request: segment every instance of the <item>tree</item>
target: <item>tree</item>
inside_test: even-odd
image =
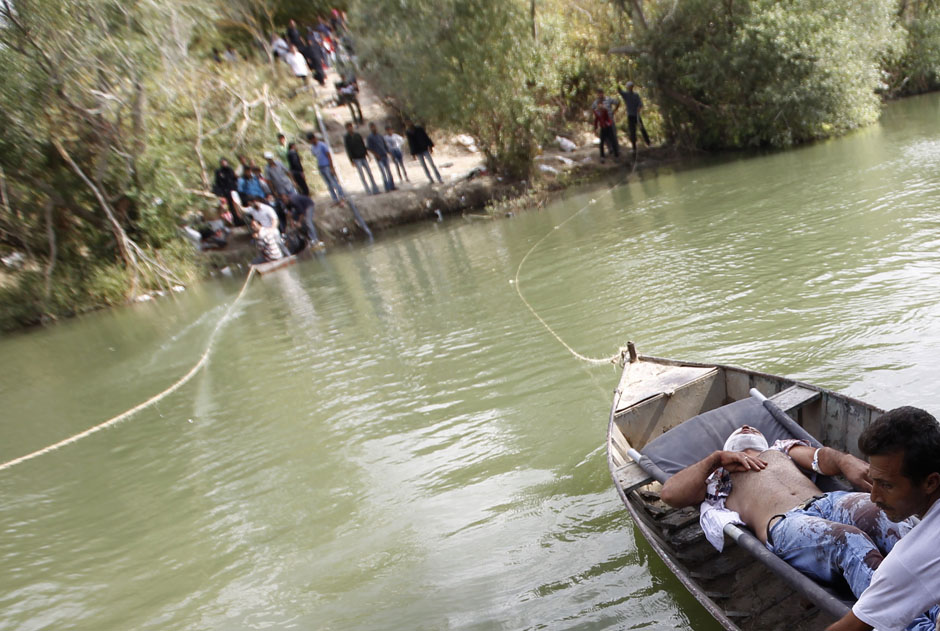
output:
[[[887,55],[885,62],[885,93],[894,96],[920,93],[940,88],[940,3],[936,0],[902,0],[899,4],[897,19],[900,26],[904,31],[904,43]]]
[[[570,114],[581,115],[599,85],[611,89],[623,75],[630,62],[607,55],[609,35],[620,27],[618,16],[604,1],[586,0],[574,3],[557,0],[406,0],[400,2],[361,0],[351,7],[351,21],[363,70],[372,83],[410,116],[472,135],[483,152],[491,169],[520,178],[527,177],[540,145],[554,138],[552,126],[566,120]]]
[[[791,0],[785,3],[772,0],[698,0],[664,1],[628,4],[637,26],[637,65],[649,84],[654,87],[669,136],[680,143],[710,149],[762,146],[783,146],[832,135],[875,121],[881,111],[875,91],[881,80],[879,63],[885,53],[901,41],[893,19],[894,0]]]
[[[5,78],[1,122],[5,129],[0,160],[5,175],[2,224],[6,226],[6,244],[35,253],[40,249],[39,236],[45,236],[48,246],[44,259],[44,285],[41,314],[55,314],[53,290],[57,284],[66,293],[81,292],[90,282],[112,283],[107,277],[123,276],[130,296],[142,285],[178,283],[180,278],[154,256],[151,247],[158,246],[167,229],[142,230],[140,196],[144,183],[137,161],[144,143],[145,78],[157,61],[147,52],[154,15],[146,8],[127,9],[121,2],[87,0],[65,4],[53,2],[0,0],[0,59],[6,68],[17,69]],[[30,274],[23,274],[21,283],[30,284]],[[56,265],[57,259],[68,259],[69,265]],[[55,273],[65,282],[53,282]]]
[[[361,0],[351,10],[351,25],[358,38],[360,59],[369,78],[383,91],[398,98],[401,108],[415,117],[441,125],[465,130],[475,138],[491,167],[515,175],[526,175],[544,127],[545,109],[536,98],[542,64],[538,47],[532,36],[532,18],[528,2],[521,0],[411,0],[407,2],[385,2],[381,0]]]

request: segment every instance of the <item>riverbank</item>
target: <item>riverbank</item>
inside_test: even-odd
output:
[[[572,185],[678,162],[682,158],[673,148],[640,146],[634,163],[625,131],[620,129],[621,156],[600,162],[597,141],[586,122],[572,122],[563,133],[570,151],[564,151],[558,143],[543,147],[529,180],[515,181],[487,173],[483,156],[469,136],[455,132],[448,134],[429,128],[434,143],[433,158],[444,183],[430,183],[418,161],[410,157],[404,146],[407,180],[403,180],[392,167],[397,190],[374,195],[365,194],[358,172],[345,155],[343,139],[346,122],[353,122],[351,110],[333,100],[330,88],[313,86],[313,93],[302,91],[294,94],[291,100],[295,106],[310,98],[322,116],[327,139],[333,151],[335,171],[345,191],[377,239],[385,230],[423,221],[438,221],[445,216],[469,214],[491,218],[540,206]],[[356,223],[350,208],[335,204],[329,196],[308,152],[304,151],[304,167],[316,208],[314,221],[319,237],[327,247],[352,241],[365,240],[369,236]],[[388,124],[401,132],[401,112],[374,90],[367,79],[360,78],[358,98],[364,123],[354,126],[365,137],[370,121],[382,129]],[[225,250],[215,251],[205,258],[211,268],[231,263],[243,265],[256,256],[245,231],[236,231]],[[332,68],[326,72],[326,86],[331,86],[340,79]],[[376,164],[370,160],[373,175],[381,187],[381,179]]]
[[[619,160],[599,161],[597,145],[588,142],[572,151],[549,150],[538,157],[535,176],[531,180],[513,181],[487,174],[454,177],[441,184],[413,183],[396,191],[375,195],[355,194],[349,195],[376,239],[384,232],[404,225],[428,221],[441,221],[444,217],[466,215],[474,218],[493,219],[508,216],[522,211],[539,209],[572,186],[621,175],[625,176],[681,162],[683,158],[670,147],[640,148],[635,162],[626,151]],[[368,236],[356,222],[349,208],[332,202],[328,197],[321,195],[316,198],[317,205],[314,221],[319,236],[327,248],[343,243],[366,240]],[[236,232],[225,250],[207,252],[206,261],[212,269],[229,264],[246,264],[256,255],[244,230]]]

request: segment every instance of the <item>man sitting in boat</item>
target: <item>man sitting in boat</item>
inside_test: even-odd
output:
[[[868,477],[868,465],[860,459],[827,447],[816,449],[803,440],[778,440],[771,447],[759,431],[745,425],[732,433],[721,450],[675,474],[663,486],[661,499],[677,509],[701,503],[701,526],[708,540],[720,551],[723,545],[723,527],[729,523],[744,523],[776,555],[807,575],[827,583],[842,575],[857,598],[867,588],[875,571],[885,556],[914,525],[909,519],[895,524],[870,498],[871,482]],[[838,491],[823,493],[803,471],[828,475],[842,475],[863,492]],[[907,628],[934,631],[936,625],[924,615]]]
[[[280,236],[275,226],[263,226],[259,217],[253,217],[250,225],[254,241],[259,253],[251,263],[255,265],[279,259],[283,257],[280,241]]]

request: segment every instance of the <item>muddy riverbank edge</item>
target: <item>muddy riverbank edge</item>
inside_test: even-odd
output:
[[[654,147],[639,151],[635,166],[631,157],[599,162],[596,147],[585,147],[569,153],[545,155],[538,165],[550,166],[556,172],[539,170],[533,181],[512,181],[490,175],[483,175],[440,184],[431,184],[375,195],[356,195],[351,198],[376,239],[381,239],[382,233],[394,228],[423,221],[436,221],[442,217],[462,215],[491,219],[540,208],[572,187],[621,176],[647,174],[652,170],[681,163],[684,157],[669,147]],[[367,235],[357,224],[348,206],[340,206],[320,197],[316,200],[315,225],[328,253],[331,247],[339,244],[367,240]],[[246,266],[255,254],[244,231],[233,234],[228,249],[206,253],[205,264],[209,275],[227,265]],[[566,164],[557,159],[558,154],[570,163]]]
[[[541,157],[538,164],[551,165],[556,172],[539,170],[535,181],[513,181],[489,175],[485,175],[438,184],[427,184],[373,196],[356,195],[352,198],[376,239],[381,239],[384,232],[410,224],[437,220],[444,217],[465,215],[483,219],[499,219],[521,212],[540,209],[573,187],[618,178],[655,175],[658,168],[678,166],[695,159],[668,147],[647,148],[640,151],[635,165],[630,157],[600,163],[597,157],[597,147],[589,145],[567,153],[550,153]],[[202,281],[222,274],[237,276],[247,274],[256,252],[244,227],[233,231],[226,249],[201,252]],[[317,197],[315,224],[325,247],[323,253],[328,254],[331,248],[344,244],[366,241],[368,237],[356,223],[349,208],[332,204],[328,198]],[[162,291],[145,292],[121,304],[104,304],[74,312],[65,317],[3,330],[4,334],[24,333],[95,311],[158,299],[185,290],[181,284]],[[569,163],[558,160],[559,154]]]

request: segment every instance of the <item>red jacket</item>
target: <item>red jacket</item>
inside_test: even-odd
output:
[[[614,124],[613,120],[607,107],[603,105],[599,105],[594,111],[594,129],[603,128],[611,126]]]

